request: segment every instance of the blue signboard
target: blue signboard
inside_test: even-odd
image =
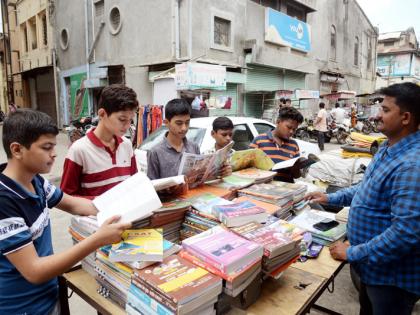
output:
[[[303,22],[278,11],[274,10],[270,8],[266,8],[265,29],[265,41],[289,47],[306,52],[311,51],[311,41],[310,26]]]

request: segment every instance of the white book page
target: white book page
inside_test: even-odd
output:
[[[109,218],[115,215],[121,215],[121,219],[120,222],[132,222],[141,218],[151,215],[153,211],[158,209],[163,206],[149,178],[143,173],[138,172],[93,200],[94,205],[99,211],[97,215],[98,224],[101,225]]]
[[[295,163],[300,157],[300,156],[298,157],[284,161],[277,163],[272,167],[272,170],[277,170],[292,167]]]

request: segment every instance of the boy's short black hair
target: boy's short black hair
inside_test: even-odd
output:
[[[279,110],[277,121],[278,122],[286,120],[293,120],[298,122],[298,124],[301,124],[303,121],[303,117],[302,115],[296,108],[292,107],[284,107]]]
[[[320,108],[325,108],[325,103],[324,102],[320,102],[319,105]]]
[[[285,103],[290,102],[291,103],[292,102],[290,98],[286,98],[285,101]]]
[[[22,145],[27,149],[43,135],[50,134],[57,135],[59,131],[57,126],[50,116],[42,112],[29,109],[18,109],[14,112],[11,112],[5,119],[3,125],[3,146],[8,159],[12,158],[12,154],[9,146],[14,142],[16,142]]]
[[[121,111],[132,110],[136,110],[138,107],[137,93],[134,90],[122,84],[113,84],[104,88],[101,93],[98,104],[98,108],[103,108],[108,115],[110,115],[115,112]]]
[[[216,132],[219,130],[230,130],[234,128],[233,123],[228,117],[218,117],[213,121],[212,128],[213,126],[213,131]]]
[[[402,111],[406,111],[411,113],[416,124],[420,124],[420,86],[414,83],[410,82],[404,82],[406,83],[395,84],[383,88],[378,91],[382,95],[390,97],[395,97],[395,102],[397,106],[399,106]]]
[[[167,103],[165,107],[165,117],[169,122],[174,116],[181,115],[191,115],[191,107],[186,100],[182,99],[173,99]]]
[[[335,108],[339,108],[340,106],[341,105],[337,102],[336,104],[335,102]]]

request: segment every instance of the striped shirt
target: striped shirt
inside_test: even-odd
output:
[[[273,131],[268,132],[257,136],[250,145],[251,148],[257,148],[262,150],[271,158],[274,163],[278,163],[287,160],[298,157],[300,155],[299,148],[297,142],[291,139],[282,139],[283,142],[281,146],[276,143],[273,137]],[[284,170],[278,172],[277,176],[274,179],[287,182],[293,182],[293,178],[290,172],[288,172]]]
[[[351,245],[347,250],[347,258],[360,276],[363,283],[369,285],[386,285],[395,286],[420,296],[420,151],[420,130],[389,147],[386,143],[382,146],[369,165],[360,184],[333,194],[328,195],[329,204],[350,206],[347,234]]]
[[[58,300],[58,283],[56,277],[39,284],[33,284],[27,281],[6,256],[29,245],[33,245],[39,258],[53,255],[53,249],[51,235],[51,228],[49,208],[55,207],[62,199],[63,193],[48,181],[39,175],[34,176],[32,183],[35,193],[28,191],[21,185],[2,173],[6,165],[2,164],[0,168],[0,285],[0,314],[49,314]]]
[[[84,137],[78,140],[71,145],[64,163],[64,167],[61,184],[61,188],[66,194],[81,196],[91,199],[100,195],[137,172],[136,162],[132,146],[129,140],[125,138],[115,137],[116,143],[115,151],[111,151],[110,147],[106,147],[94,133],[93,130]]]

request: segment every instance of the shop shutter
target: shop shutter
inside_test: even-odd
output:
[[[245,86],[245,92],[262,91],[274,91],[283,89],[283,78],[282,71],[278,69],[266,67],[251,64],[247,66],[251,69],[247,69],[247,74]]]
[[[293,91],[296,89],[305,89],[305,74],[303,73],[287,70],[286,69],[284,80],[284,89]]]

